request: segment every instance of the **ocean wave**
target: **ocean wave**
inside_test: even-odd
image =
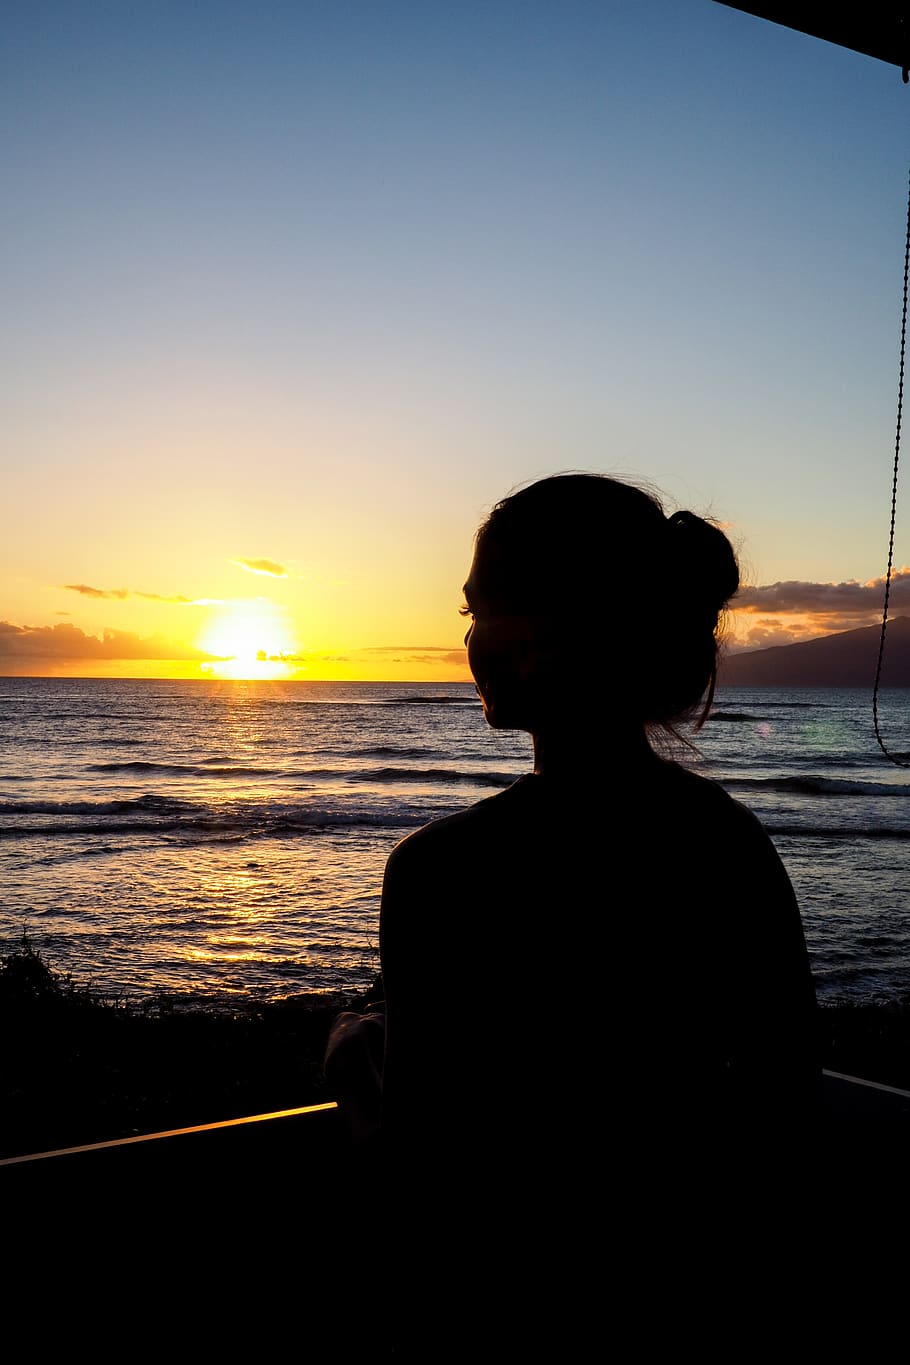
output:
[[[480,706],[479,698],[475,695],[453,696],[442,695],[434,696],[415,695],[380,699],[377,704],[388,706],[435,705],[446,706],[453,705],[460,706],[465,705]]]
[[[767,699],[763,698],[756,704],[763,710],[772,708],[777,709],[797,710],[810,709],[839,709],[836,704],[831,702]],[[753,689],[742,689],[747,692]]]
[[[168,776],[225,779],[283,779],[310,783],[379,783],[391,785],[406,783],[490,787],[499,788],[508,786],[516,779],[517,773],[460,770],[447,768],[394,766],[376,767],[368,764],[362,767],[257,767],[210,758],[192,764],[146,761],[105,762],[87,765],[86,771],[128,775],[133,774],[146,775],[151,779]],[[385,756],[406,757],[407,751],[388,749]],[[432,756],[436,751],[428,749],[417,750],[421,756]]]
[[[480,706],[480,700],[473,691],[465,695],[406,695],[383,697],[354,693],[349,696],[339,695],[297,698],[283,701],[282,706],[296,709],[303,708],[352,707],[368,711],[377,708],[420,706],[454,706],[471,705]]]
[[[489,772],[472,773],[467,771],[434,768],[426,769],[397,768],[391,768],[367,770],[362,773],[343,775],[357,777],[369,782],[379,782],[385,784],[410,783],[423,783],[453,785],[471,785],[501,788],[509,786],[517,779],[518,773]]]
[[[112,747],[116,748],[137,747],[148,747],[149,741],[141,738],[109,736],[94,737],[91,742],[93,748]],[[74,742],[81,743],[85,742],[78,739]]]
[[[340,806],[328,804],[313,805],[245,803],[214,807],[202,803],[174,802],[148,797],[133,801],[103,802],[0,802],[0,814],[25,817],[0,827],[0,839],[11,840],[88,837],[93,838],[147,835],[190,843],[297,836],[334,828],[410,828],[422,825],[434,814],[422,809],[346,803]]]
[[[456,787],[471,786],[502,788],[509,786],[520,776],[520,772],[486,771],[473,772],[467,769],[396,767],[379,768],[366,765],[362,767],[310,768],[286,769],[275,775],[308,787],[347,785],[385,785],[391,787],[407,784]]]
[[[387,745],[366,747],[341,747],[300,750],[294,752],[291,757],[299,758],[304,757],[311,758],[315,752],[324,757],[342,757],[346,759],[356,759],[363,758],[372,760],[385,758],[404,759],[424,759],[440,757],[440,749],[423,746]]]
[[[808,774],[796,776],[778,776],[771,778],[723,778],[723,785],[730,788],[771,791],[817,796],[847,796],[905,798],[910,797],[910,784],[884,783],[860,780],[831,778]]]
[[[144,821],[136,819],[128,821],[107,820],[74,822],[63,824],[44,823],[35,825],[23,824],[0,829],[0,839],[26,839],[31,837],[96,836],[151,834],[159,835],[189,829],[204,829],[208,832],[218,829],[218,825],[211,822],[170,820]],[[231,825],[225,824],[219,828],[230,829]]]
[[[149,793],[138,797],[113,800],[82,800],[60,801],[38,800],[0,800],[0,817],[8,815],[41,815],[62,816],[119,814],[137,811],[167,814],[192,809],[194,804]]]
[[[281,770],[270,768],[258,768],[240,764],[222,764],[219,760],[208,758],[197,764],[185,764],[165,763],[143,760],[101,763],[87,765],[87,771],[135,773],[207,777],[272,777],[282,775]]]
[[[910,842],[910,828],[853,825],[845,826],[837,826],[781,823],[772,818],[762,820],[763,827],[771,837],[785,837],[797,841],[812,839],[835,842],[864,840]]]

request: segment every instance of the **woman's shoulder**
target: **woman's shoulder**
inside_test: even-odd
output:
[[[731,795],[717,779],[695,771],[676,761],[664,764],[665,792],[676,803],[686,820],[697,821],[705,819],[751,834],[767,837],[760,820],[751,809]]]
[[[457,847],[463,850],[466,841],[483,837],[487,831],[494,832],[516,816],[530,790],[528,777],[522,777],[500,792],[450,814],[431,821],[402,838],[393,849],[388,861],[392,867],[427,857],[435,857],[445,850]]]
[[[569,841],[576,855],[579,842],[595,840],[599,849],[611,829],[619,840],[669,839],[673,845],[745,853],[772,842],[756,814],[729,794],[719,782],[673,761],[662,762],[638,784],[599,779],[581,789],[555,786],[528,774],[504,790],[449,815],[428,822],[399,841],[386,861],[389,878],[429,864],[438,869],[448,866],[452,858],[476,858],[489,849],[501,850],[517,840],[524,849],[547,847],[551,852]]]
[[[739,802],[735,800],[717,778],[704,774],[680,761],[663,761],[662,772],[666,780],[691,799],[733,808],[746,809]]]

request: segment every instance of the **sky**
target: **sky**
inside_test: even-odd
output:
[[[715,517],[734,541],[745,581],[727,625],[731,649],[785,643],[880,621],[889,546],[910,152],[910,90],[895,67],[706,0],[491,0],[454,4],[431,0],[217,0],[0,0],[4,36],[0,58],[0,348],[0,675],[459,680],[467,677],[459,609],[476,526],[500,497],[533,478],[578,468],[649,483],[676,507]],[[898,487],[891,614],[910,613],[910,516]],[[616,596],[636,593],[633,565]]]

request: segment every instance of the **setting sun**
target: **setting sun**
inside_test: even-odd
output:
[[[227,604],[199,639],[200,647],[219,658],[202,666],[204,671],[214,677],[238,680],[279,680],[293,677],[300,669],[299,649],[281,610],[274,604],[261,599]]]

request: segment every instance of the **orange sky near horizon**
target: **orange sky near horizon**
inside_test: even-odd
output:
[[[291,611],[265,594],[251,599],[186,601],[182,608],[194,607],[203,619],[177,640],[160,632],[150,635],[124,628],[129,620],[126,592],[111,594],[118,611],[110,613],[124,624],[97,628],[68,619],[52,625],[25,628],[0,620],[0,676],[273,681],[470,682],[465,649],[459,639],[465,622],[452,611],[452,626],[437,625],[434,638],[453,638],[440,646],[371,645],[331,648],[308,647]],[[826,610],[773,612],[762,606],[770,591],[755,593],[758,603],[728,612],[722,627],[723,646],[732,652],[788,644],[879,623],[881,613],[876,601],[881,585],[815,585],[831,589],[832,600]],[[910,570],[902,569],[895,582],[895,599],[902,602],[910,589]],[[837,588],[859,600],[836,607]],[[92,590],[88,598],[102,598],[101,590]]]
[[[372,664],[368,661],[360,662],[354,655],[344,660],[321,660],[315,654],[311,662],[231,658],[213,661],[127,660],[59,660],[52,663],[34,664],[23,661],[0,672],[0,677],[93,678],[99,679],[264,681],[289,682],[425,682],[430,683],[471,682],[468,666],[411,663],[407,655],[397,656],[385,664]]]

